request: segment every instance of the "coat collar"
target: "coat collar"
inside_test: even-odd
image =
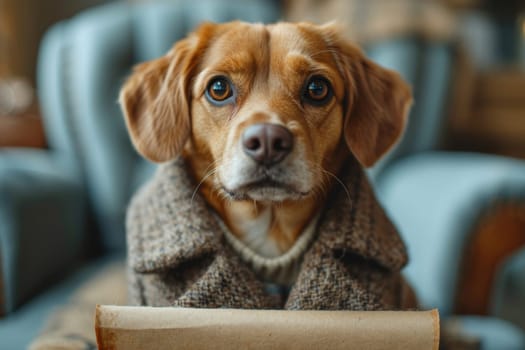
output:
[[[205,201],[198,193],[194,193],[196,186],[189,173],[187,164],[181,157],[171,162],[160,166],[152,180],[142,188],[132,201],[128,213],[128,257],[131,266],[139,272],[151,272],[173,268],[185,262],[216,254],[226,244],[221,226]],[[340,179],[345,188],[334,188],[327,201],[326,209],[319,220],[317,243],[322,244],[334,252],[334,256],[349,254],[357,255],[366,260],[371,260],[389,270],[399,270],[407,261],[405,247],[396,230],[376,200],[365,173],[355,159],[351,158]]]
[[[319,235],[318,239],[335,252],[342,255],[349,254],[357,255],[364,260],[372,260],[388,270],[396,271],[401,269],[407,262],[407,255],[405,246],[395,227],[386,214],[377,200],[365,173],[356,159],[350,158],[340,178],[342,183],[335,183],[335,187],[329,197],[325,206],[325,210],[318,229]]]

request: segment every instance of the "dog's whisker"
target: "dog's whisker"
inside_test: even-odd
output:
[[[321,169],[323,173],[324,173],[334,179],[344,190],[347,196],[350,201],[352,200],[349,190],[342,180],[334,174],[324,169]]]
[[[253,210],[254,210],[255,215],[258,215],[258,210],[257,201],[254,199],[252,199]]]
[[[221,163],[223,159],[224,158],[220,157],[210,163],[206,168],[204,171],[205,174],[210,168],[215,166],[216,165]]]
[[[328,48],[330,49],[320,50],[312,54],[311,57],[314,58],[325,53],[329,53],[334,55],[338,55],[340,54],[338,50],[334,48],[335,49],[332,49]]]
[[[325,184],[326,183],[322,182],[320,184],[313,189],[313,193],[316,199],[321,200],[323,199],[324,195],[326,192]]]
[[[215,175],[218,171],[219,170],[218,166],[215,165],[219,164],[222,160],[222,157],[220,157],[215,160],[209,164],[208,165],[205,169],[204,172],[205,174],[192,193],[190,205],[192,206],[194,201],[194,199],[199,189],[207,179],[211,176]],[[215,188],[212,188],[212,192],[215,191]],[[214,168],[210,170],[209,171],[210,168]]]
[[[218,170],[218,168],[214,168],[205,175],[198,184],[194,190],[191,197],[190,206],[191,208],[193,205],[194,199],[199,189],[202,185],[209,177],[214,175]]]

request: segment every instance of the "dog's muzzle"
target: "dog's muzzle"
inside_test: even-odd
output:
[[[297,199],[308,195],[310,189],[302,186],[299,178],[302,174],[299,166],[301,162],[291,157],[294,150],[294,136],[290,130],[283,125],[271,123],[260,123],[247,126],[242,132],[240,140],[240,148],[246,157],[236,157],[223,172],[222,189],[230,198],[238,200],[282,201],[288,199]]]
[[[254,124],[246,128],[242,135],[242,146],[244,153],[260,165],[270,167],[282,161],[293,150],[293,135],[288,129],[283,126],[277,124],[263,123]]]

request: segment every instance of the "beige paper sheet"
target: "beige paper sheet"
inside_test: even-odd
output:
[[[132,307],[98,305],[96,311],[95,325],[99,349],[280,349],[370,349],[437,350],[439,343],[439,315],[437,310],[427,311],[370,311],[366,312],[346,311],[294,311],[270,310],[201,309],[171,308]]]

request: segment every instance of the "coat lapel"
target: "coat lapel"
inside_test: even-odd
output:
[[[179,288],[175,286],[187,286],[176,299],[169,302],[172,306],[197,307],[264,308],[276,308],[277,304],[264,292],[264,285],[230,248],[225,241],[221,226],[204,200],[198,193],[193,193],[196,186],[183,159],[179,158],[172,163],[161,165],[152,181],[140,190],[131,203],[127,218],[128,256],[129,264],[136,272],[150,274],[155,282],[147,283],[154,285],[163,285],[165,294],[180,294]],[[160,299],[170,300],[170,295],[162,295]]]
[[[220,254],[216,256],[202,277],[197,280],[184,294],[175,301],[174,305],[182,307],[217,308],[237,308],[260,309],[276,309],[281,307],[278,302],[265,293],[264,284],[256,278],[253,272],[236,256],[233,253],[229,254]]]
[[[341,179],[348,191],[343,191],[336,187],[327,201],[324,217],[319,226],[319,240],[332,250],[343,255],[347,253],[354,254],[366,260],[372,261],[386,269],[394,271],[400,270],[407,263],[407,256],[405,246],[396,229],[376,199],[374,192],[369,183],[368,178],[357,161],[352,158],[344,172]]]
[[[161,165],[152,180],[147,184],[136,194],[131,203],[128,212],[127,221],[128,257],[130,266],[138,272],[154,272],[167,269],[173,269],[185,262],[216,254],[220,244],[220,228],[202,197],[193,193],[196,186],[188,172],[185,162],[180,158],[172,163]]]
[[[304,258],[301,271],[287,301],[286,308],[293,309],[331,309],[335,310],[350,309],[354,310],[365,309],[384,309],[387,304],[395,305],[397,300],[386,300],[393,296],[392,290],[396,288],[399,278],[399,271],[407,262],[406,250],[401,238],[377,201],[364,172],[358,163],[353,158],[343,173],[342,181],[345,185],[345,189],[335,188],[328,200],[325,211],[318,226],[318,237]]]
[[[184,161],[180,158],[175,161],[161,166],[152,181],[140,190],[131,203],[127,220],[129,265],[135,271],[142,274],[163,275],[163,283],[177,285],[176,274],[169,271],[181,271],[196,261],[210,261],[191,276],[180,277],[187,286],[170,305],[190,307],[273,308],[280,308],[279,304],[265,293],[263,284],[232,250],[225,241],[221,226],[202,197],[194,193],[195,185]],[[335,188],[328,199],[325,212],[321,216],[318,226],[318,236],[304,257],[300,273],[284,308],[293,309],[379,309],[390,303],[395,306],[395,301],[387,300],[398,276],[398,271],[406,262],[407,258],[402,240],[378,203],[363,171],[357,162],[352,158],[341,179],[346,189]]]

